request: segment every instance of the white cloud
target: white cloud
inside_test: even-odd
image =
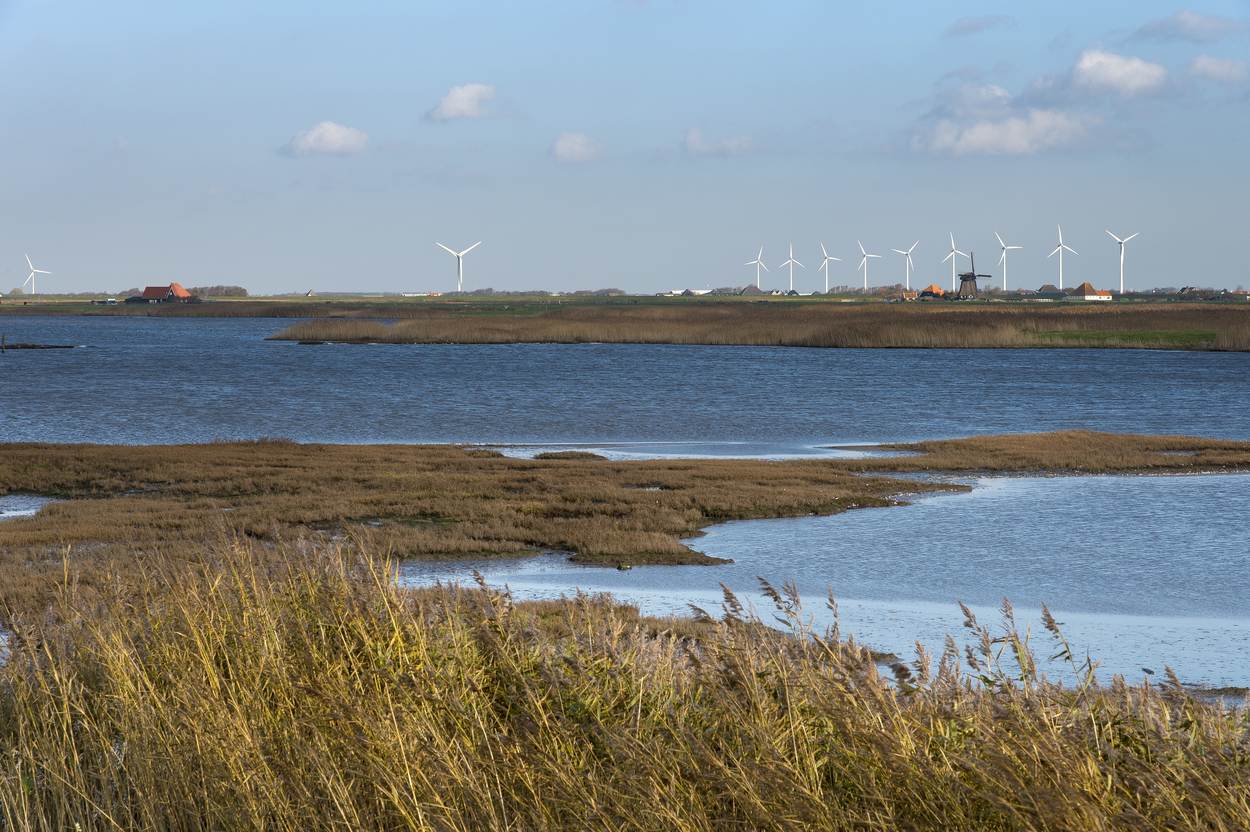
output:
[[[430,120],[439,121],[480,118],[486,115],[485,107],[495,96],[496,91],[494,86],[480,83],[469,83],[452,87],[435,108],[426,114]]]
[[[1033,109],[995,119],[982,119],[964,123],[948,118],[938,120],[925,135],[918,137],[914,144],[919,149],[953,155],[983,154],[1002,155],[1028,155],[1069,145],[1086,135],[1091,122],[1088,118],[1062,111],[1045,109]]]
[[[1127,97],[1157,90],[1167,81],[1167,70],[1162,66],[1135,57],[1125,56],[1098,49],[1090,49],[1081,54],[1073,71],[1073,79],[1076,85],[1092,89],[1111,90]]]
[[[559,135],[553,143],[551,150],[552,156],[558,160],[569,162],[583,162],[592,160],[598,157],[601,151],[599,144],[583,133],[571,132],[566,132]]]
[[[683,146],[687,153],[694,156],[728,156],[739,155],[751,151],[754,147],[753,141],[748,137],[744,136],[719,139],[707,139],[699,128],[690,128],[685,135]]]
[[[1008,28],[1014,25],[1015,19],[1006,15],[987,15],[981,16],[960,18],[946,28],[945,37],[958,37],[972,35],[995,29]]]
[[[364,150],[368,141],[368,135],[360,130],[330,121],[323,121],[304,131],[297,133],[282,149],[286,155],[295,156],[325,155],[344,156],[354,155]]]
[[[1137,39],[1163,41],[1184,41],[1196,43],[1212,42],[1245,31],[1247,27],[1244,22],[1228,18],[1204,15],[1188,10],[1183,10],[1168,17],[1148,23],[1139,28],[1135,34]]]
[[[1190,63],[1190,71],[1193,75],[1224,83],[1235,84],[1243,83],[1250,79],[1250,67],[1245,60],[1223,59],[1201,54]]]

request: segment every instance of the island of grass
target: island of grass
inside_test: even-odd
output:
[[[765,626],[729,593],[712,618],[652,619],[602,597],[523,603],[488,589],[401,589],[394,580],[394,556],[513,555],[544,548],[566,549],[593,562],[654,555],[664,563],[699,559],[678,541],[703,525],[725,519],[830,512],[893,502],[899,493],[953,487],[889,477],[895,471],[1079,473],[1221,471],[1250,469],[1250,443],[1074,432],[919,443],[903,458],[850,460],[617,462],[579,457],[527,461],[456,447],[320,446],[275,442],[159,447],[0,445],[0,490],[62,497],[33,518],[0,523],[0,603],[9,632],[0,647],[0,824],[6,829],[497,829],[1232,830],[1250,828],[1250,715],[1196,700],[1165,670],[1162,685],[1102,684],[1047,613],[1031,634],[1006,603],[998,626],[968,618],[967,644],[879,671],[879,657],[834,628],[813,633],[792,590],[761,585],[782,631]],[[1034,654],[1056,655],[1070,668],[1070,685],[1044,679]]]
[[[1023,304],[841,304],[818,300],[809,302],[737,301],[579,305],[544,304],[429,304],[397,310],[392,320],[382,321],[361,317],[315,318],[292,325],[271,337],[304,343],[418,344],[423,343],[625,343],[863,348],[1127,348],[1242,351],[1250,349],[1250,308],[1227,304],[1051,305]]]

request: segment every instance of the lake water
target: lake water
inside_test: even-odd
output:
[[[619,458],[684,455],[781,457],[819,453],[821,446],[1072,428],[1250,438],[1250,354],[1080,350],[891,351],[608,345],[402,346],[301,345],[263,340],[290,322],[258,319],[0,318],[0,331],[13,341],[80,344],[83,349],[0,353],[0,441],[154,443],[266,437],[332,442],[453,442],[527,445],[513,453],[584,444]],[[1007,595],[1023,610],[1045,601],[1061,612],[1072,637],[1113,671],[1136,675],[1170,662],[1190,682],[1250,684],[1250,613],[1244,519],[1250,516],[1250,480],[1242,476],[985,480],[970,494],[924,498],[911,507],[853,512],[835,517],[725,524],[693,543],[703,551],[736,559],[732,567],[641,567],[625,573],[571,567],[559,555],[488,566],[489,576],[543,596],[580,588],[610,590],[655,612],[683,610],[687,601],[716,606],[720,580],[751,595],[755,576],[797,581],[804,594],[818,600],[829,584],[841,600],[845,627],[870,643],[902,652],[914,637],[930,640],[960,629],[956,598],[988,611]],[[409,566],[413,581],[466,574],[463,565]]]
[[[1250,354],[1070,350],[937,351],[597,345],[373,346],[332,345],[312,346],[262,340],[291,322],[261,319],[206,320],[100,317],[0,318],[0,330],[12,341],[84,344],[84,350],[13,351],[0,355],[0,441],[156,443],[267,436],[326,442],[468,442],[509,443],[700,442],[713,454],[720,443],[765,444],[770,455],[822,445],[1072,428],[1250,437]]]

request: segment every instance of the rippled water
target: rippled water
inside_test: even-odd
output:
[[[72,441],[150,443],[272,436],[327,442],[483,442],[487,443],[630,442],[765,443],[775,452],[812,446],[1080,427],[1122,431],[1191,433],[1250,438],[1250,354],[1063,350],[860,350],[612,345],[307,346],[262,340],[290,322],[261,319],[179,319],[90,317],[0,318],[0,330],[11,340],[82,344],[85,349],[7,352],[0,357],[0,441]]]

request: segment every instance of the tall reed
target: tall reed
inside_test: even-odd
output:
[[[233,542],[192,566],[159,568],[138,596],[125,592],[90,603],[63,586],[55,619],[16,624],[12,658],[0,671],[0,812],[4,829],[624,829],[651,830],[765,829],[1244,829],[1250,826],[1250,749],[1246,715],[1196,703],[1177,688],[1101,686],[1076,662],[1077,685],[1065,687],[1042,678],[1009,604],[994,630],[969,617],[970,646],[962,655],[953,640],[935,663],[919,648],[916,661],[883,678],[868,651],[836,631],[812,632],[793,587],[761,586],[787,631],[768,629],[727,591],[722,611],[699,622],[656,622],[598,597],[529,606],[487,589],[400,590],[388,560],[346,548],[312,557],[275,557],[247,542]],[[1056,623],[1046,618],[1058,650],[1068,649]]]

